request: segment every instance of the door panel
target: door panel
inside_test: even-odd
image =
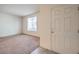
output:
[[[61,7],[63,8],[59,7],[57,8],[52,8],[52,33],[53,31],[52,36],[52,50],[53,50],[57,51],[61,53],[77,53],[79,49],[78,45],[79,43],[79,36],[78,32],[79,28],[79,13],[77,7],[65,7],[67,8]]]

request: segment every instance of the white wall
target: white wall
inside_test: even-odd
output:
[[[40,37],[39,34],[39,23],[42,24],[39,22],[38,15],[39,17],[39,12],[26,16],[23,17],[23,33],[26,34],[32,35]],[[27,31],[27,18],[31,16],[37,16],[37,25],[38,29],[37,27],[37,32],[33,32]]]
[[[0,13],[0,37],[9,36],[9,35],[13,35],[21,33],[21,18],[17,16],[7,14],[3,13]]]
[[[50,24],[51,17],[50,19],[51,14],[49,13],[51,13],[51,9],[50,5],[40,5],[40,10],[39,19],[38,17],[40,24],[39,23],[39,28],[40,40],[40,46],[46,48],[47,49],[51,49],[51,38],[50,35],[51,37],[50,31],[51,30],[50,27],[51,22]]]

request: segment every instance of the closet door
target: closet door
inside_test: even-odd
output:
[[[59,7],[55,8],[52,8],[52,21],[51,19],[52,23],[52,32],[51,30],[52,38],[52,50],[56,51],[60,53],[77,53],[79,50],[78,43],[79,45],[79,32],[78,34],[79,26],[79,17],[78,12],[79,14],[77,7]]]
[[[78,7],[73,7],[72,10],[71,23],[71,37],[70,35],[71,39],[70,37],[71,42],[70,40],[71,46],[70,44],[71,52],[75,52],[78,53],[79,51],[79,12]]]

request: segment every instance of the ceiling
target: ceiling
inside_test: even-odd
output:
[[[19,16],[23,16],[31,14],[38,11],[39,9],[39,5],[31,4],[0,4],[0,12],[6,13]]]

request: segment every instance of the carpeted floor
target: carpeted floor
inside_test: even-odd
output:
[[[15,35],[17,36],[13,36],[0,39],[0,54],[29,54],[33,51],[38,47],[39,47],[39,42],[40,38],[39,37],[35,37],[27,35]]]

